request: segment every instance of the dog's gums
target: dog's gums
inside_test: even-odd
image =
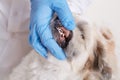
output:
[[[65,48],[66,48],[68,44],[71,39],[73,34],[72,31],[70,31],[63,27],[59,19],[58,18],[57,16],[52,23],[53,28],[54,27],[52,31],[53,32],[53,36],[56,41],[60,47]]]

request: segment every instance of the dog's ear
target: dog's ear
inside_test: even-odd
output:
[[[115,67],[114,65],[116,65],[114,61],[115,61],[114,47],[115,47],[112,34],[108,29],[103,29],[105,30],[101,30],[99,35],[97,37],[99,38],[96,40],[96,44],[93,50],[93,54],[91,54],[85,66],[85,69],[87,69],[91,72],[89,73],[88,73],[86,77],[89,78],[91,78],[91,75],[95,76],[96,78],[97,76],[96,74],[98,74],[99,74],[98,77],[98,80],[108,80],[112,77],[112,73]],[[93,73],[95,73],[95,72],[97,73],[95,74],[91,74]]]
[[[102,28],[100,31],[100,33],[96,42],[96,46],[94,50],[94,57],[93,66],[93,70],[97,70],[101,72],[101,74],[105,80],[106,79],[109,80],[112,76],[112,74],[114,66],[111,65],[115,64],[114,65],[116,64],[113,62],[115,59],[115,51],[114,53],[115,45],[113,40],[113,36],[111,32],[108,28]]]
[[[111,69],[107,63],[104,59],[106,52],[105,53],[105,48],[103,44],[101,42],[97,41],[96,44],[95,48],[94,49],[92,56],[91,54],[86,64],[84,69],[86,70],[87,69],[89,71],[85,77],[84,79],[87,80],[93,80],[91,79],[96,78],[98,80],[109,80],[111,77],[112,70]]]
[[[106,54],[106,50],[104,45],[99,41],[97,41],[96,47],[94,51],[94,55],[93,53],[94,57],[93,65],[92,69],[96,71],[99,71],[103,77],[103,78],[108,79],[112,78],[111,77],[111,75],[112,71],[110,67],[106,61],[105,58],[107,53],[108,54],[107,52]]]

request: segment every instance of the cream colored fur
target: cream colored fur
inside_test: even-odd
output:
[[[98,70],[98,72],[94,71],[95,70],[88,67],[92,65],[91,63],[94,62],[94,58],[93,54],[96,49],[98,41],[100,45],[101,45],[105,48],[105,52],[102,53],[104,54],[103,57],[101,59],[106,62],[109,67],[112,68],[112,78],[110,79],[109,80],[118,80],[116,76],[116,68],[117,70],[115,57],[114,50],[114,43],[112,35],[112,33],[110,33],[108,29],[103,28],[99,28],[93,25],[91,25],[85,21],[81,20],[78,18],[76,18],[76,22],[77,26],[73,32],[73,37],[69,43],[69,44],[65,50],[67,57],[67,59],[62,61],[58,60],[49,53],[47,54],[49,55],[48,59],[45,59],[42,57],[37,53],[34,50],[29,53],[22,61],[13,71],[7,79],[8,80],[100,80],[99,77],[101,74],[100,75]],[[107,80],[109,79],[101,79],[103,80]],[[104,33],[106,36],[106,37],[103,35]],[[105,38],[108,37],[109,39]],[[90,63],[88,62],[91,61]],[[102,70],[102,65],[101,68]],[[100,64],[102,64],[101,62]]]

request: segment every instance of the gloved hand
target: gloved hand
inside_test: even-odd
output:
[[[75,28],[75,24],[74,20],[67,3],[66,0],[31,0],[31,7],[30,24],[30,32],[29,41],[32,47],[40,54],[44,57],[47,58],[47,52],[50,51],[52,55],[61,60],[65,59],[66,57],[64,51],[61,49],[53,38],[51,30],[49,26],[50,22],[51,19],[54,13],[55,12],[56,12],[64,27],[69,30],[73,30]]]

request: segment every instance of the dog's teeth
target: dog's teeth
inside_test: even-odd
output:
[[[56,28],[61,36],[64,37],[65,37],[65,35],[63,31],[63,30],[58,27],[56,27]]]

